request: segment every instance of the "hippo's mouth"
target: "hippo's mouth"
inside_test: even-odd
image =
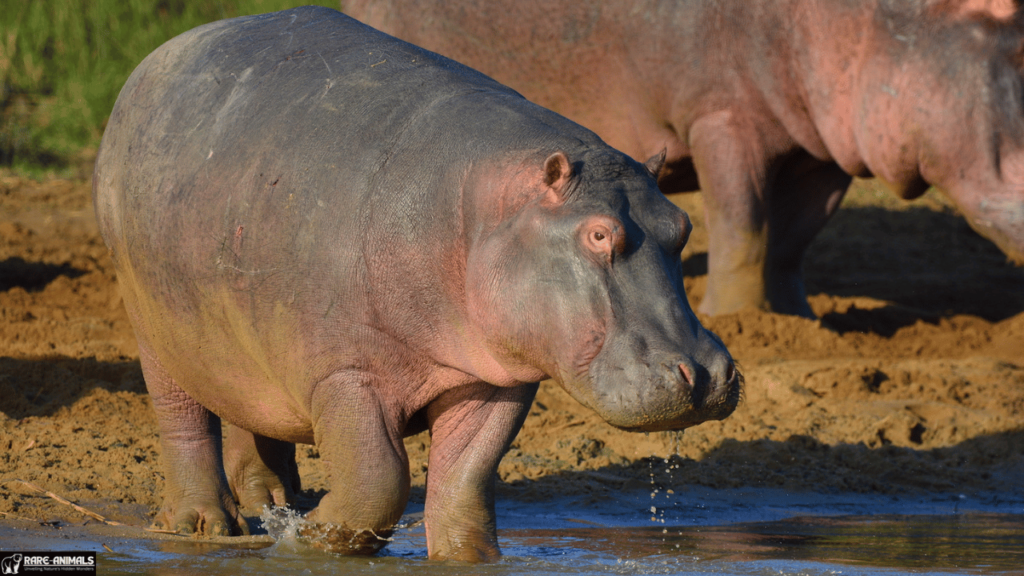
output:
[[[734,370],[729,380],[716,386],[699,383],[690,390],[673,390],[669,387],[657,386],[646,393],[638,392],[637,386],[616,387],[613,392],[596,396],[591,401],[581,400],[610,424],[625,431],[640,432],[680,431],[707,421],[724,419],[733,413],[742,397],[744,379],[739,370]]]
[[[624,426],[613,424],[619,429],[630,432],[650,432],[681,431],[705,422],[715,420],[721,420],[731,415],[738,403],[739,394],[737,394],[737,400],[733,403],[727,406],[722,406],[709,413],[701,413],[697,416],[692,416],[671,421],[651,421],[632,426]]]

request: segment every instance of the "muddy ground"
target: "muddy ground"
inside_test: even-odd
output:
[[[530,416],[500,468],[500,496],[535,501],[566,494],[596,505],[622,491],[657,486],[678,492],[690,486],[780,488],[794,491],[880,493],[898,497],[936,494],[941,497],[995,491],[1024,496],[1024,270],[1009,263],[994,246],[971,231],[944,199],[933,192],[910,204],[897,201],[870,182],[859,182],[807,256],[806,269],[811,302],[820,322],[753,311],[700,320],[722,337],[747,376],[744,400],[731,418],[694,427],[680,436],[668,433],[632,434],[613,429],[550,383],[543,384]],[[78,511],[13,480],[22,479],[119,521],[145,526],[158,508],[163,481],[158,431],[139,367],[137,345],[119,298],[111,263],[94,223],[88,181],[36,181],[0,172],[0,522],[29,519],[57,526],[91,521]],[[672,198],[689,212],[697,227],[684,254],[689,298],[695,307],[704,293],[707,247],[699,194]],[[314,447],[300,447],[301,507],[313,506],[326,487]],[[422,498],[429,436],[408,438],[415,498]]]

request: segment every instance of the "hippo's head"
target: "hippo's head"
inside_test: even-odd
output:
[[[487,223],[470,234],[466,280],[468,313],[484,335],[486,350],[515,379],[527,381],[549,377],[615,427],[637,431],[677,430],[732,414],[740,397],[741,377],[723,343],[697,321],[684,292],[680,254],[692,229],[687,215],[663,197],[649,168],[609,149],[598,149],[571,156],[559,152],[518,165],[499,192],[481,195],[489,205],[478,205],[473,212],[488,212]]]

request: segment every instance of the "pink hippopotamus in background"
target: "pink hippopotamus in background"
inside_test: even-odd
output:
[[[93,176],[96,213],[139,344],[142,369],[160,426],[166,493],[156,524],[184,533],[228,534],[246,530],[237,505],[285,504],[294,478],[294,443],[317,444],[330,488],[298,534],[310,543],[340,553],[372,553],[383,547],[405,508],[411,485],[403,438],[429,429],[431,435],[425,516],[429,556],[436,559],[489,560],[499,556],[493,489],[498,463],[525,420],[540,379],[551,378],[615,427],[639,431],[678,430],[733,413],[740,396],[741,377],[722,342],[700,324],[686,300],[680,255],[692,227],[687,216],[660,193],[655,179],[662,157],[642,164],[608,146],[597,135],[461,64],[385,35],[331,9],[309,7],[207,24],[166,42],[137,67],[122,90],[106,128]],[[232,425],[222,446],[221,418]]]
[[[713,315],[752,306],[811,317],[802,276],[802,258],[808,245],[836,210],[853,176],[878,178],[904,199],[914,199],[932,185],[946,193],[974,229],[992,241],[1016,262],[1024,262],[1024,30],[1016,1],[1004,0],[585,0],[563,3],[534,0],[353,0],[343,3],[347,13],[379,29],[479,69],[536,101],[590,128],[611,145],[641,160],[666,149],[667,159],[659,174],[660,189],[667,193],[702,190],[709,232],[708,287],[699,310]]]

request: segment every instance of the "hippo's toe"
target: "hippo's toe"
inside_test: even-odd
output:
[[[158,529],[171,530],[179,534],[199,534],[207,536],[218,536],[249,535],[249,528],[243,517],[236,512],[232,514],[217,505],[201,506],[192,506],[186,505],[177,507],[174,511],[165,509],[154,521],[153,527]]]

